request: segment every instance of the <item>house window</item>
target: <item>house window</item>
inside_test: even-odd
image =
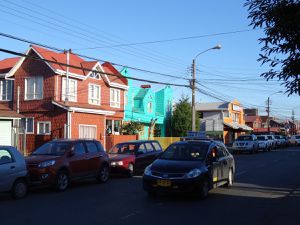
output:
[[[95,125],[84,125],[80,124],[79,127],[79,138],[96,139],[97,130],[97,126]]]
[[[110,105],[111,107],[120,108],[120,90],[111,88],[110,91]]]
[[[152,113],[152,102],[148,102],[147,107],[147,109],[148,113]]]
[[[91,78],[98,79],[99,81],[100,77],[100,73],[93,71],[90,76]],[[97,71],[101,71],[101,70],[100,66],[97,66],[96,69]]]
[[[43,77],[39,76],[35,77],[31,77],[25,78],[25,100],[35,100],[42,99],[43,97]]]
[[[99,85],[91,84],[89,84],[89,104],[101,105],[100,104],[101,89]]]
[[[21,131],[21,134],[24,130],[25,132],[26,133],[34,133],[34,118],[32,117],[28,118],[22,118],[21,121],[21,127],[23,131]]]
[[[8,80],[0,80],[0,101],[11,101],[12,99],[13,82],[14,81]]]
[[[42,135],[50,135],[51,133],[51,122],[46,121],[48,122],[42,121],[44,122],[38,122],[37,125],[37,134]]]
[[[78,101],[77,100],[77,80],[71,79],[69,79],[69,87],[68,100],[74,102]],[[63,78],[62,81],[62,100],[65,101],[66,99],[66,78]]]

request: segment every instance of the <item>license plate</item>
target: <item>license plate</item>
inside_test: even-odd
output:
[[[157,184],[158,186],[167,187],[171,186],[171,181],[169,180],[157,180]]]

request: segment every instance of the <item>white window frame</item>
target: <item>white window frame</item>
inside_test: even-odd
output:
[[[12,101],[13,89],[13,82],[14,81],[10,80],[1,79],[0,82],[0,101]],[[2,94],[3,90],[3,86],[5,85],[6,87],[6,93]],[[10,88],[12,89],[8,90],[9,84],[9,83],[11,83]]]
[[[147,111],[148,113],[152,113],[152,109],[153,105],[151,101],[150,100],[147,104]]]
[[[24,132],[27,134],[34,134],[35,129],[33,128],[35,127],[34,124],[34,117],[28,117],[24,118],[25,120],[25,128]],[[32,132],[27,132],[27,121],[28,119],[32,119],[32,124],[33,122],[32,127],[33,127]],[[22,131],[19,133],[24,133]],[[21,120],[20,121],[21,123]]]
[[[79,134],[79,138],[81,136],[80,133],[80,128],[83,127],[94,127],[95,129],[95,137],[92,139],[97,139],[97,125],[93,125],[83,124],[79,124],[79,128],[78,132]]]
[[[34,76],[30,77],[25,77],[25,87],[24,94],[25,92],[24,99],[24,100],[28,101],[33,100],[42,100],[43,98],[44,91],[43,89],[44,85],[44,81],[43,76]],[[28,95],[27,91],[27,87],[29,78],[30,79],[34,79],[33,88],[33,98],[28,98],[27,93]],[[38,79],[41,79],[42,80],[41,85],[42,83],[41,92],[41,97],[36,97],[37,93],[35,93],[36,86],[38,82]]]
[[[37,124],[37,134],[40,135],[51,135],[51,122],[49,121],[38,121]],[[43,125],[48,124],[49,126],[49,132],[46,133],[45,130],[45,126],[44,128],[44,132],[42,133],[40,133],[40,129],[39,129],[41,124],[45,124]]]
[[[110,106],[114,108],[120,108],[121,102],[121,91],[119,89],[111,88],[110,89]],[[116,96],[115,93],[118,93]]]
[[[73,79],[70,79],[69,77],[69,83],[68,88],[69,86],[69,91],[68,95],[69,95],[68,101],[73,102],[77,102],[77,80]],[[65,101],[66,93],[66,78],[64,77],[62,78],[61,87],[61,95],[62,101]],[[74,94],[75,95],[71,95],[70,88],[70,83],[73,82],[74,82],[74,88],[75,86]],[[63,87],[64,85],[65,83],[65,88]],[[73,92],[71,93],[73,94]]]
[[[101,86],[96,84],[89,83],[88,99],[89,104],[96,105],[101,105]],[[98,87],[99,89],[99,99],[96,98],[92,96],[92,87]],[[95,101],[99,103],[92,102]]]

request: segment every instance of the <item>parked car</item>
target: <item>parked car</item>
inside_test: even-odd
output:
[[[109,175],[109,163],[108,156],[104,150],[102,144],[95,140],[85,140],[81,139],[71,140],[61,139],[63,140],[56,140],[46,143],[34,151],[31,155],[26,158],[27,165],[30,177],[30,181],[34,184],[38,184],[50,186],[54,186],[56,190],[61,191],[66,190],[72,180],[94,177],[100,182],[107,182]]]
[[[257,137],[259,149],[261,149],[265,151],[270,151],[272,146],[271,145],[270,141],[269,141],[267,136],[265,135],[258,135]]]
[[[155,160],[158,156],[158,155],[162,153],[162,147],[158,141],[150,140],[140,140],[138,141],[133,141],[120,143],[116,145],[109,151],[109,155],[111,168],[112,173],[124,173],[130,177],[134,175],[134,174],[143,173],[145,168]]]
[[[298,146],[300,145],[300,135],[293,135],[292,137],[291,135],[290,144]]]
[[[276,143],[277,147],[284,147],[285,145],[285,140],[282,135],[275,135]]]
[[[276,140],[274,136],[275,135],[267,135],[269,141],[272,147],[272,149],[275,149],[276,147]]]
[[[25,197],[27,192],[28,178],[28,174],[24,157],[16,148],[9,146],[0,146],[0,192],[11,192],[12,197],[17,199]]]
[[[233,152],[243,152],[248,151],[246,152],[254,153],[258,152],[258,147],[259,149],[258,142],[256,135],[252,135],[254,134],[250,135],[242,135],[240,136],[234,141],[233,146]]]
[[[198,141],[182,141],[171,144],[154,162],[145,169],[143,177],[143,188],[150,196],[159,193],[193,193],[203,198],[207,197],[209,190],[222,185],[228,186],[232,186],[233,184],[235,169],[235,164],[233,156],[228,151],[223,143],[211,140],[200,140]]]

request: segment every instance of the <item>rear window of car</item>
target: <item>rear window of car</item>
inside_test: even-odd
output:
[[[153,152],[154,150],[154,148],[150,142],[146,142],[148,143],[145,143],[145,145],[147,152]]]
[[[162,151],[162,149],[160,145],[161,144],[159,144],[156,142],[152,142],[153,145],[156,151]]]
[[[98,149],[95,143],[93,142],[86,142],[86,147],[87,145],[88,152],[93,153],[99,152],[98,151]]]
[[[265,140],[267,139],[263,136],[257,136],[257,139],[260,140]]]
[[[236,139],[239,141],[252,141],[253,139],[253,137],[251,136],[240,136]]]
[[[32,154],[33,155],[55,155],[57,156],[64,155],[64,154],[71,145],[71,143],[69,142],[65,142],[53,141],[55,142],[50,142],[46,143],[35,150]]]

